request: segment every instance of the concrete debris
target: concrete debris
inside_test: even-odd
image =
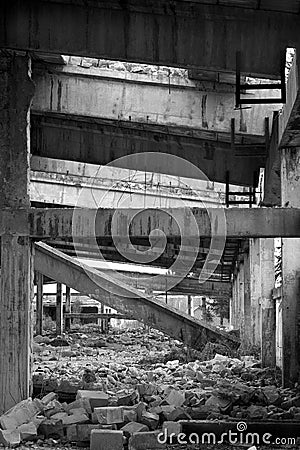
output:
[[[181,343],[174,341],[155,331],[135,330],[125,333],[110,333],[106,339],[107,347],[89,347],[90,352],[86,352],[85,342],[92,342],[94,337],[80,334],[63,337],[73,345],[68,350],[78,352],[76,360],[62,355],[62,348],[49,345],[47,340],[37,339],[44,350],[35,355],[35,376],[43,381],[43,391],[39,392],[39,383],[34,385],[36,398],[24,400],[0,417],[0,442],[4,445],[15,445],[24,441],[52,440],[56,441],[91,444],[91,448],[123,448],[124,443],[132,450],[166,448],[165,444],[157,444],[157,434],[162,432],[169,436],[173,433],[177,436],[181,431],[181,421],[199,420],[292,421],[300,421],[300,395],[298,389],[284,389],[279,386],[277,371],[261,368],[259,362],[251,356],[240,358],[217,354],[208,360],[193,359],[182,362],[180,358],[165,361],[166,355],[172,353],[174,348],[185,350]],[[146,354],[156,358],[154,362],[143,363]],[[51,386],[55,386],[55,392],[47,392]],[[91,379],[83,379],[87,374]],[[248,380],[246,374],[252,375]]]

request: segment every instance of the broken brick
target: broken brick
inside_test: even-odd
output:
[[[123,435],[122,431],[107,430],[103,430],[92,430],[91,434],[90,443],[90,450],[123,450]]]
[[[101,424],[112,424],[123,423],[124,421],[124,412],[123,407],[107,407],[105,408],[95,408],[94,411],[97,417],[98,422]]]

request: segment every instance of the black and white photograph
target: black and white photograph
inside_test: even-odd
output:
[[[28,450],[300,450],[300,0],[0,0],[0,449]]]

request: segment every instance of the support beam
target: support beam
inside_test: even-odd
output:
[[[289,386],[299,381],[300,375],[300,356],[299,352],[300,340],[300,330],[299,325],[300,311],[299,307],[300,287],[300,239],[282,239],[282,318],[283,340],[283,382],[285,386]],[[300,203],[299,188],[300,166],[300,147],[283,149],[282,152],[281,174],[282,180],[282,204],[288,203],[289,207],[299,207]]]
[[[249,250],[248,245],[244,255],[244,259],[243,263],[244,267],[244,277],[243,290],[244,288],[243,297],[243,316],[244,320],[243,335],[243,346],[246,349],[250,349],[252,343],[251,340],[251,287],[250,278],[251,274],[250,269],[250,261]]]
[[[103,304],[144,323],[160,330],[173,337],[182,341],[187,345],[196,348],[202,348],[207,341],[220,342],[236,349],[240,342],[235,338],[195,319],[158,300],[122,283],[107,275],[82,264],[45,244],[39,243],[36,247],[35,264],[44,275],[63,283],[80,292],[90,296]]]
[[[77,66],[69,65],[55,68],[55,72],[43,69],[34,73],[36,88],[32,106],[32,113],[43,114],[41,122],[51,127],[58,125],[55,119],[62,120],[62,124],[68,129],[63,132],[69,134],[76,120],[87,130],[102,130],[106,132],[118,122],[120,127],[140,131],[144,124],[146,129],[155,131],[155,124],[158,133],[165,125],[172,135],[172,129],[186,135],[205,132],[209,138],[210,132],[219,132],[222,142],[222,132],[226,133],[229,141],[231,136],[231,120],[235,119],[237,138],[236,143],[237,147],[242,136],[247,141],[253,138],[253,145],[257,142],[264,145],[264,139],[258,141],[259,137],[263,138],[265,134],[265,117],[272,118],[273,112],[280,108],[275,105],[253,105],[251,109],[237,110],[235,106],[234,86],[215,83],[213,89],[205,83],[186,81],[184,86],[181,81],[176,85],[171,85],[171,75],[168,79],[169,83],[160,83],[161,75],[152,75],[140,82],[141,74],[127,73],[125,80],[123,72],[110,70],[110,77],[101,69],[94,68],[87,70]],[[254,153],[263,154],[263,149],[259,146],[246,149]],[[269,97],[278,97],[278,90],[270,90]],[[113,151],[119,150],[116,141]],[[265,96],[260,91],[255,97]],[[74,141],[73,145],[80,146],[79,142]]]
[[[215,235],[223,235],[224,216],[226,227],[225,234],[228,238],[263,237],[300,237],[300,209],[296,208],[230,208],[226,209],[214,208],[203,209],[197,208],[188,209],[138,210],[138,214],[134,210],[116,209],[77,209],[31,208],[28,219],[30,235],[37,239],[61,238],[74,237],[78,238],[103,237],[111,237],[111,221],[115,213],[114,237],[121,240],[129,234],[128,229],[130,223],[130,237],[148,237],[151,230],[160,229],[169,237],[180,237],[178,225],[174,219],[170,221],[170,216],[185,219],[180,234],[192,238],[196,236],[210,237],[212,228]],[[16,212],[8,210],[1,215],[9,225],[9,230],[14,234],[19,234],[19,223],[15,223]],[[192,229],[190,223],[193,215],[198,228]],[[0,235],[7,230],[0,222]],[[21,212],[17,215],[21,221],[27,219]]]
[[[274,248],[274,239],[260,239],[260,270],[261,296],[260,300],[261,308],[261,359],[263,367],[275,367],[276,363],[276,330],[275,303],[272,294],[275,284]]]
[[[187,298],[187,314],[191,316],[192,316],[192,302],[193,300],[191,295],[188,295]]]
[[[0,113],[1,117],[0,150],[0,218],[2,225],[1,242],[0,313],[0,414],[30,395],[31,377],[32,315],[33,287],[33,274],[32,259],[33,249],[29,236],[28,226],[25,221],[20,221],[17,225],[20,235],[14,235],[9,232],[11,222],[3,213],[3,209],[10,208],[15,211],[22,207],[26,218],[30,206],[29,191],[29,156],[30,152],[29,133],[29,109],[33,93],[33,84],[31,80],[30,58],[13,55],[8,57],[0,57]]]
[[[40,272],[36,272],[37,285],[36,300],[36,334],[38,335],[42,335],[43,333],[43,280],[43,276]]]
[[[116,1],[107,0],[100,2],[87,4],[83,1],[71,2],[62,0],[37,2],[30,0],[25,3],[20,0],[3,1],[0,13],[1,20],[0,47],[23,49],[69,55],[80,55],[100,58],[179,66],[190,68],[206,68],[211,70],[235,72],[236,60],[236,51],[241,50],[243,58],[241,71],[254,75],[278,76],[280,72],[280,50],[288,46],[297,46],[299,39],[299,16],[295,14],[285,14],[286,8],[279,12],[237,7],[175,1],[171,4],[166,0],[149,4],[148,0],[139,1],[129,0],[125,6]]]
[[[251,276],[250,282],[251,304],[251,341],[253,345],[257,346],[261,346],[261,306],[260,302],[261,294],[261,280],[260,257],[260,239],[256,238],[249,239],[250,272]]]
[[[300,44],[295,53],[292,65],[289,74],[287,85],[287,103],[283,106],[282,111],[279,115],[278,128],[278,141],[280,148],[291,147],[299,147],[300,145],[299,123],[300,109],[300,97],[299,62],[300,54],[299,56]]]
[[[63,306],[62,289],[62,285],[61,283],[57,283],[56,302],[56,334],[60,336],[63,332]]]
[[[214,298],[229,298],[231,295],[231,286],[230,282],[212,281],[208,280],[203,283],[199,283],[199,278],[195,277],[187,277],[183,279],[181,277],[174,275],[166,275],[167,279],[163,276],[159,277],[145,273],[134,272],[132,268],[132,272],[117,270],[115,271],[126,279],[126,283],[135,288],[144,290],[148,293],[157,293],[164,292],[172,279],[171,285],[175,286],[167,291],[171,294],[179,294],[177,295],[187,294],[191,299],[191,295],[205,295]],[[89,266],[99,270],[101,272],[108,273],[112,270],[115,270],[112,265],[111,269],[100,267],[94,262],[82,260],[81,262],[85,263]]]
[[[71,290],[69,286],[66,286],[66,292],[65,311],[65,327],[66,331],[69,331],[70,329],[71,323],[70,316],[68,316],[66,315],[71,313]]]

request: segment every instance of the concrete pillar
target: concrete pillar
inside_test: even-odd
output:
[[[241,336],[242,340],[242,345],[245,349],[249,349],[251,347],[252,343],[251,320],[251,295],[250,288],[251,290],[250,275],[250,262],[249,251],[247,250],[244,255],[244,281],[243,286],[244,290],[243,295],[243,313],[244,321],[243,336]]]
[[[260,305],[261,291],[261,282],[260,259],[260,239],[255,238],[249,240],[250,275],[250,293],[251,315],[251,340],[253,345],[260,346],[261,340],[261,309]]]
[[[286,238],[282,240],[282,318],[283,340],[283,383],[286,387],[296,382],[299,382],[300,364],[299,313],[300,291],[300,239]],[[282,206],[291,207],[300,207],[300,191],[299,187],[300,167],[300,147],[283,149],[281,157],[281,182],[282,190],[281,194],[282,202]]]
[[[272,291],[275,286],[274,250],[274,239],[260,239],[260,275],[261,297],[260,301],[261,305],[261,358],[263,367],[275,367],[276,363],[276,329],[275,306],[275,302],[272,295]]]
[[[237,270],[235,269],[233,278],[232,295],[231,303],[230,316],[230,322],[231,326],[235,329],[237,329],[237,295],[238,277]]]
[[[62,291],[62,285],[61,283],[57,283],[56,302],[56,334],[60,336],[63,332],[63,310]]]
[[[238,279],[238,300],[237,298],[238,304],[238,326],[240,330],[240,334],[243,345],[243,341],[245,333],[245,328],[244,307],[244,264],[242,261],[239,266]]]
[[[43,333],[43,274],[42,274],[38,272],[36,274],[37,287],[36,300],[36,334],[38,335],[42,335]]]
[[[201,307],[202,315],[202,320],[205,322],[207,322],[207,310],[206,297],[202,297]]]
[[[65,311],[67,313],[71,313],[71,292],[70,287],[66,286],[66,294]],[[71,320],[70,318],[66,318],[65,323],[66,332],[70,330]]]
[[[33,248],[28,233],[27,221],[25,219],[23,229],[18,237],[9,232],[1,237],[0,326],[0,414],[18,402],[28,397],[31,392],[31,364],[32,332],[33,272]],[[29,128],[30,120],[29,109],[34,90],[31,75],[30,58],[23,56],[17,56],[13,54],[10,56],[0,57],[0,188],[0,208],[24,208],[26,218],[26,209],[30,206],[29,191],[29,185],[30,175],[29,171],[30,137]],[[5,224],[9,230],[9,224]]]

